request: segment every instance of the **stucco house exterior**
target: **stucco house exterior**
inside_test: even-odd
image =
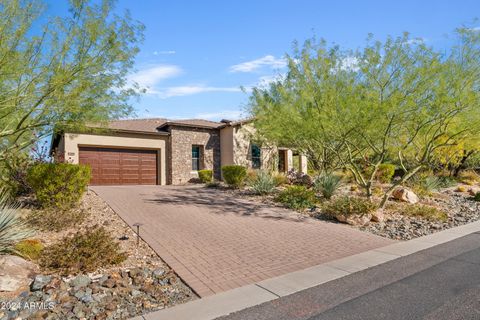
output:
[[[293,168],[293,158],[294,152],[290,149],[256,143],[254,137],[255,129],[251,120],[235,121],[224,120],[217,122],[198,119],[180,120],[170,120],[158,118],[148,119],[116,120],[102,126],[93,125],[81,130],[60,132],[55,134],[52,140],[52,153],[56,161],[85,164],[91,166],[92,172],[91,185],[150,184],[184,184],[198,178],[198,170],[207,169],[213,170],[215,179],[221,180],[221,166],[236,164],[255,169],[272,169],[286,172]],[[307,173],[307,159],[299,154],[298,170]]]

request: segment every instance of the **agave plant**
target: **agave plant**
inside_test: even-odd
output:
[[[8,200],[8,193],[4,190],[0,190],[0,254],[5,254],[15,252],[14,247],[16,243],[33,235],[33,232],[19,216],[19,205],[13,202],[13,203]]]
[[[330,173],[326,173],[326,174],[321,175],[315,179],[314,183],[314,187],[316,191],[322,193],[323,197],[327,199],[330,199],[334,194],[341,184],[341,177],[338,176]]]

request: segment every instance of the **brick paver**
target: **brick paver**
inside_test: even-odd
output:
[[[359,231],[347,226],[300,217],[297,213],[287,210],[232,197],[220,190],[203,188],[198,186],[96,186],[91,188],[100,196],[131,226],[137,222],[142,223],[140,235],[182,279],[201,297],[235,288],[375,248],[391,244],[390,240]]]

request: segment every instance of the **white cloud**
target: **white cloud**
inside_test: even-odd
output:
[[[469,28],[470,31],[480,31],[480,26],[476,26],[478,27]]]
[[[203,93],[210,92],[241,92],[241,89],[238,87],[218,87],[199,85],[194,85],[190,86],[182,86],[170,87],[160,90],[156,92],[161,98],[167,98],[179,96],[184,96]]]
[[[176,51],[174,50],[166,50],[162,51],[155,51],[154,50],[153,55],[171,55],[176,54]]]
[[[182,69],[180,67],[173,65],[156,65],[139,71],[129,77],[129,82],[135,82],[143,89],[147,89],[147,93],[154,93],[154,87],[163,80],[171,78],[179,75],[182,73]]]
[[[266,55],[264,57],[249,61],[234,65],[229,68],[230,72],[252,72],[257,70],[263,67],[276,68],[282,68],[287,65],[287,61],[282,58],[277,58],[272,55]]]
[[[417,44],[421,44],[427,41],[426,40],[425,38],[420,38],[420,37],[418,38],[410,39],[405,42],[408,44],[413,45]]]
[[[341,70],[348,71],[358,71],[359,69],[358,64],[359,62],[357,57],[351,56],[347,56],[341,60],[340,66],[339,66]]]
[[[222,110],[218,112],[204,113],[200,113],[195,115],[195,118],[198,118],[208,120],[216,120],[218,121],[222,119],[235,120],[241,119],[243,115],[242,111],[238,110]]]

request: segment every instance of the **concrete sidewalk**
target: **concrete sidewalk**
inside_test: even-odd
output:
[[[213,319],[230,314],[234,312],[264,303],[273,300],[353,274],[358,271],[365,270],[414,253],[454,240],[472,233],[480,231],[480,220],[473,223],[443,231],[427,236],[404,242],[392,244],[381,248],[371,250],[295,272],[277,277],[201,299],[171,308],[144,315],[137,319],[156,320],[162,320],[173,319],[177,320],[188,319],[202,320]]]

